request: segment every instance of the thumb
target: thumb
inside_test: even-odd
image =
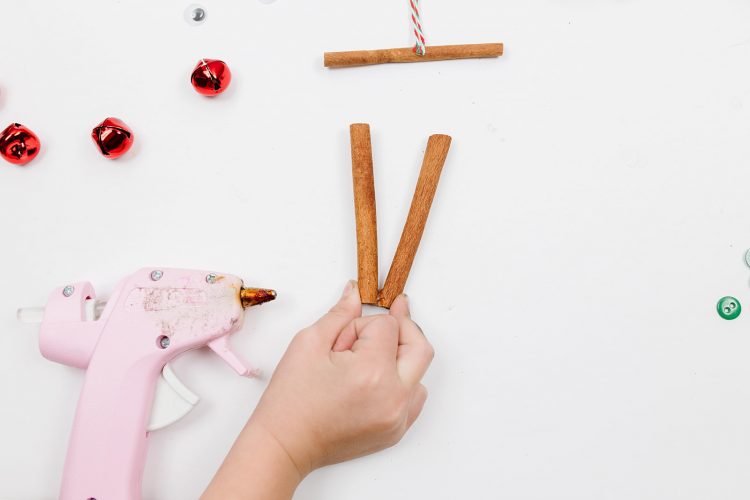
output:
[[[347,283],[340,299],[333,307],[312,326],[328,349],[332,348],[340,332],[351,322],[356,318],[361,317],[362,309],[360,297],[356,281],[351,280]]]

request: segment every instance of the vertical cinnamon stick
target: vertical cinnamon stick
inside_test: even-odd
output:
[[[370,129],[368,124],[351,124],[350,129],[352,164],[357,243],[358,271],[358,280],[361,299],[363,304],[376,304],[378,297],[378,263],[377,240],[376,209],[372,153]]]
[[[429,139],[423,162],[406,222],[393,260],[383,288],[380,292],[378,299],[378,305],[389,308],[397,296],[403,292],[415,256],[423,233],[442,170],[447,156],[451,141],[451,137],[446,135],[432,135]]]

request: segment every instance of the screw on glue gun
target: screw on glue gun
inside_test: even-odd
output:
[[[18,319],[25,322],[40,322],[40,350],[47,359],[86,370],[84,385],[80,396],[69,444],[60,497],[64,500],[91,498],[114,500],[141,498],[140,486],[146,457],[148,431],[168,425],[186,414],[199,399],[181,383],[168,365],[171,360],[188,350],[208,346],[241,375],[253,374],[230,348],[227,337],[242,327],[245,308],[273,300],[277,294],[271,290],[244,287],[242,281],[234,276],[179,269],[143,269],[119,282],[108,302],[98,300],[91,284],[86,282],[71,284],[53,291],[44,309],[33,308],[18,310]]]

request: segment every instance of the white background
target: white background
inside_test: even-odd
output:
[[[293,333],[327,310],[356,269],[348,132],[351,121],[372,124],[383,279],[401,232],[428,135],[440,132],[455,138],[408,288],[415,315],[438,352],[425,382],[431,393],[422,417],[400,445],[386,452],[314,473],[299,490],[297,499],[701,499],[750,498],[750,295],[743,255],[750,242],[750,2],[735,0],[422,1],[428,44],[506,42],[502,59],[385,66],[333,71],[322,68],[323,51],[409,46],[408,1],[372,2],[279,0],[269,5],[254,0],[204,1],[209,16],[203,26],[191,27],[182,18],[189,1],[87,1],[3,2],[1,15],[0,126],[18,120],[42,138],[42,154],[25,169],[0,162],[0,331],[0,498],[55,498],[83,372],[46,361],[38,352],[36,328],[15,321],[16,307],[42,304],[53,287],[89,279],[105,297],[120,278],[146,265],[216,269],[280,291],[277,302],[250,311],[244,330],[233,337],[235,349],[270,374]],[[184,356],[173,364],[180,378],[204,399],[191,415],[151,437],[143,490],[146,499],[195,499],[212,476],[267,383],[239,378],[216,356],[202,350]],[[136,133],[135,150],[115,163],[100,157],[88,134],[107,115],[122,118]],[[201,56],[228,61],[235,77],[228,93],[212,100],[194,93],[188,75]],[[748,310],[732,323],[718,318],[714,303],[723,295],[736,295]]]

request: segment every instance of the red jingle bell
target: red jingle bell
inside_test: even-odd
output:
[[[124,122],[116,118],[108,117],[93,129],[91,136],[103,155],[108,158],[115,159],[123,155],[132,147],[134,139],[132,131]]]
[[[207,96],[214,96],[224,92],[229,85],[232,77],[231,72],[228,67],[223,61],[210,59],[201,59],[193,71],[191,77],[191,82],[196,91],[201,94]]]
[[[28,128],[18,123],[12,123],[0,133],[0,155],[9,162],[18,165],[24,165],[34,159],[40,151],[40,143],[38,137]]]

